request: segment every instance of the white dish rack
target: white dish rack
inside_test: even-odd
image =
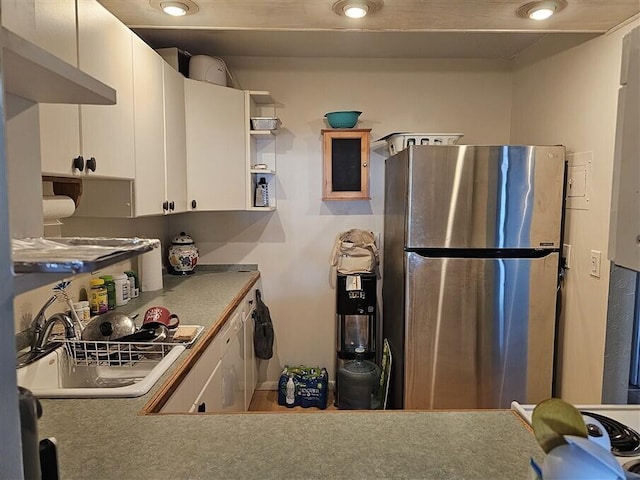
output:
[[[400,132],[393,133],[379,139],[378,141],[386,141],[390,155],[396,154],[411,145],[455,145],[464,134],[458,133],[423,133]]]
[[[135,365],[141,363],[156,363],[163,359],[174,347],[179,345],[187,348],[191,346],[204,330],[204,326],[197,326],[196,334],[187,341],[173,341],[170,336],[167,342],[126,342],[97,340],[92,341],[69,339],[62,340],[72,364],[78,366],[116,366]]]

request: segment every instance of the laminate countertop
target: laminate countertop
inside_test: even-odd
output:
[[[318,413],[271,413],[144,415],[140,412],[189,354],[187,350],[146,395],[137,398],[111,399],[42,399],[43,415],[39,422],[39,436],[57,438],[60,479],[281,479],[285,478],[364,479],[529,479],[529,457],[541,462],[544,456],[533,435],[515,413],[509,410],[445,411],[337,411]],[[201,324],[213,330],[241,293],[258,278],[258,272],[200,272],[188,277],[165,276],[163,291],[147,293],[128,304],[125,313],[143,312],[150,306],[162,305],[179,314],[183,324]]]

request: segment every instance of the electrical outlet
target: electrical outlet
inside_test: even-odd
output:
[[[571,268],[571,245],[569,244],[563,244],[562,257],[563,255],[564,262],[564,266],[567,270]]]
[[[601,252],[599,251],[591,250],[590,255],[590,275],[598,278],[600,277],[601,257]]]

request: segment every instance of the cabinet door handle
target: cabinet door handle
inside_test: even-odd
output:
[[[85,163],[83,156],[79,156],[73,159],[73,169],[78,169],[81,173],[84,169]]]
[[[202,403],[198,405],[197,410],[199,413],[203,413],[206,412],[206,406],[205,402],[202,402]]]
[[[164,201],[162,205],[164,211],[167,211],[169,208],[169,203],[168,201]]]
[[[363,164],[363,167],[367,167],[368,165],[365,161]]]
[[[196,200],[192,200],[191,202],[191,206],[194,210],[196,208],[197,204]]]
[[[175,209],[175,205],[174,201],[170,201],[169,204],[169,210],[172,211]]]
[[[96,168],[96,160],[94,157],[90,157],[86,162],[87,170],[92,170],[90,171],[95,172]]]

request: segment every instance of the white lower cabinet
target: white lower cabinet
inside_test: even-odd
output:
[[[218,412],[240,412],[248,410],[257,383],[257,368],[253,346],[253,314],[255,303],[255,291],[260,285],[259,280],[244,298],[214,339],[183,379],[161,411],[167,413],[199,412],[203,413]]]
[[[180,384],[163,407],[161,411],[164,413],[182,413],[194,411],[196,383],[194,370],[192,369],[183,379]]]
[[[222,337],[222,357],[196,399],[196,408],[198,412],[240,412],[245,410],[244,389],[245,385],[244,374],[244,359],[242,353],[242,343],[244,343],[244,322],[241,309],[237,309],[229,322],[229,327],[227,331]]]
[[[220,360],[206,383],[204,387],[197,397],[192,411],[196,411],[200,413],[213,412],[219,412],[224,410],[225,404],[224,402],[225,396],[223,380],[223,374],[222,361]]]

